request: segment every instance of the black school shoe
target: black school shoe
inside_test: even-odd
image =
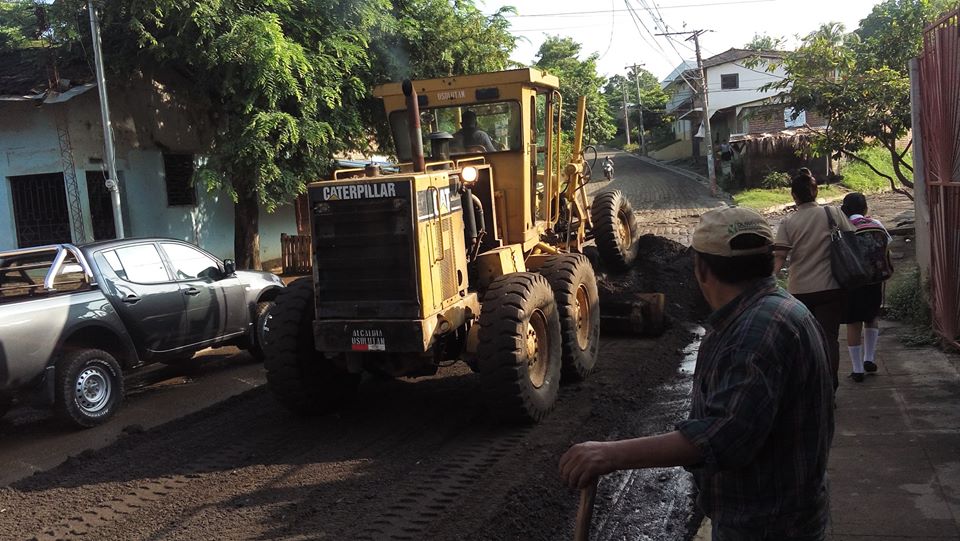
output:
[[[853,380],[855,382],[859,383],[864,381],[864,373],[860,373],[852,372],[849,376],[849,378]]]
[[[871,361],[866,361],[865,360],[864,365],[865,372],[869,373],[873,373],[877,372],[878,368],[877,364],[875,362]]]

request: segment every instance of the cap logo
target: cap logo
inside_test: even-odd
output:
[[[728,225],[727,231],[730,236],[734,236],[744,232],[751,232],[760,231],[765,229],[765,224],[758,220],[753,220],[746,222],[735,222]]]

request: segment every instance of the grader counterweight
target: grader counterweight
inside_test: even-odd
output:
[[[539,421],[554,407],[560,381],[586,378],[596,364],[601,320],[595,271],[581,250],[592,235],[607,266],[626,269],[636,255],[636,224],[632,209],[619,191],[598,196],[590,208],[584,190],[584,163],[581,153],[585,103],[581,97],[572,160],[560,155],[560,98],[558,78],[534,68],[391,84],[378,87],[374,94],[383,99],[400,164],[396,173],[384,174],[376,168],[338,170],[332,179],[309,184],[314,265],[313,277],[296,281],[279,296],[265,329],[267,382],[279,400],[295,411],[307,413],[334,409],[353,394],[364,370],[383,376],[415,376],[435,373],[443,362],[462,360],[479,373],[489,409],[500,418]]]

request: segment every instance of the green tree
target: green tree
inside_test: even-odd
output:
[[[540,47],[534,66],[547,71],[560,78],[560,91],[565,101],[561,119],[562,126],[569,134],[575,126],[576,108],[576,99],[581,96],[585,96],[587,101],[587,127],[585,137],[588,142],[606,141],[613,137],[616,132],[607,104],[600,91],[605,81],[603,77],[597,74],[596,64],[599,54],[593,53],[583,60],[578,59],[582,46],[570,37],[549,36]]]
[[[452,75],[505,68],[515,43],[506,17],[511,7],[486,17],[470,0],[155,0],[133,2],[101,0],[103,43],[111,80],[123,82],[132,72],[162,83],[177,82],[166,86],[178,102],[200,115],[211,128],[203,166],[198,170],[197,179],[210,190],[225,190],[235,202],[235,256],[239,267],[259,267],[259,209],[270,211],[303,192],[306,183],[329,173],[333,157],[346,151],[369,149],[372,138],[387,145],[386,130],[375,124],[383,119],[382,104],[371,96],[372,86],[392,79]],[[0,34],[10,27],[10,47],[25,46],[34,25],[41,29],[38,35],[63,62],[86,55],[81,43],[90,41],[89,30],[77,21],[87,20],[85,0],[23,1],[0,8]],[[33,8],[34,19],[22,25],[12,14],[23,15]]]
[[[767,34],[754,34],[754,36],[748,43],[744,45],[744,49],[755,51],[772,51],[779,50],[785,45],[785,39],[782,37],[773,37]]]
[[[0,3],[0,49],[9,49],[22,48],[39,35],[40,31],[35,11],[37,7],[32,1],[23,0]]]
[[[913,170],[905,155],[910,148],[899,148],[898,143],[908,132],[911,126],[910,93],[908,61],[921,50],[923,25],[938,15],[949,2],[924,0],[886,0],[877,5],[854,32],[846,33],[842,25],[835,23],[827,24],[805,37],[797,50],[786,54],[784,62],[788,77],[768,87],[789,91],[789,105],[798,111],[815,110],[827,119],[829,127],[812,142],[813,150],[820,153],[843,156],[865,164],[877,174],[890,182],[891,188],[912,198]],[[879,144],[888,151],[894,172],[893,176],[880,171],[859,155],[868,144]]]
[[[608,112],[612,118],[622,118],[624,90],[626,94],[626,101],[631,105],[630,120],[631,131],[639,130],[639,114],[637,106],[637,81],[639,77],[640,89],[640,103],[642,103],[644,130],[653,133],[669,125],[669,120],[665,114],[665,108],[669,98],[667,94],[662,88],[657,78],[651,72],[639,67],[636,71],[632,69],[628,70],[627,76],[615,75],[607,80],[602,92],[607,104]],[[617,133],[620,133],[621,126],[617,125]]]

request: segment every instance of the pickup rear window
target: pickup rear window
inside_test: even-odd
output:
[[[72,253],[68,255],[54,280],[54,291],[47,290],[44,286],[44,281],[56,256],[56,250],[0,258],[0,303],[34,297],[68,293],[90,289],[90,283],[80,264]]]

